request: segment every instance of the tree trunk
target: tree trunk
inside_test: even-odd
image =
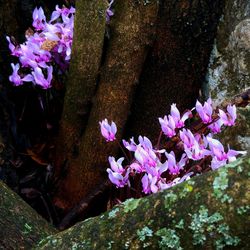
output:
[[[60,177],[62,169],[67,167],[71,160],[72,159],[77,157],[79,150],[78,148],[82,131],[87,122],[87,117],[93,95],[96,87],[102,53],[105,28],[105,10],[106,8],[105,1],[95,1],[80,0],[82,1],[77,1],[76,8],[74,32],[74,39],[72,51],[72,57],[65,98],[60,129],[57,138],[56,145],[55,160],[54,164],[56,168],[56,176]]]
[[[8,188],[4,183],[0,181],[0,209],[1,213],[0,218],[0,249],[29,249],[36,244],[43,238],[56,232],[56,230],[43,219],[17,195]]]
[[[178,0],[180,1],[159,1],[161,2],[157,25],[156,39],[146,61],[140,78],[140,82],[136,94],[133,105],[130,122],[128,126],[128,136],[146,135],[156,144],[160,129],[157,118],[162,117],[169,112],[171,103],[177,103],[178,108],[182,111],[193,106],[198,97],[202,82],[204,80],[211,50],[215,36],[218,21],[221,15],[223,0],[205,1]]]
[[[110,25],[111,35],[107,50],[107,55],[101,71],[100,81],[97,92],[93,100],[93,104],[86,129],[81,139],[78,158],[72,160],[68,162],[69,165],[67,177],[60,182],[56,199],[56,205],[67,210],[78,203],[82,197],[87,195],[98,185],[107,179],[106,169],[108,155],[112,155],[116,154],[119,146],[112,143],[107,144],[100,134],[99,123],[102,119],[107,118],[116,122],[118,129],[117,140],[120,141],[123,129],[127,120],[133,96],[134,90],[139,78],[149,45],[152,43],[152,36],[154,33],[154,24],[156,20],[158,9],[157,0],[153,1],[149,4],[145,5],[141,2],[131,1],[116,1],[116,13]],[[76,75],[86,74],[80,68],[75,69],[74,63],[70,70]],[[68,109],[64,112],[68,116],[72,116],[72,110]],[[78,48],[75,53],[82,54],[81,49]],[[70,136],[70,133],[66,133],[65,136]],[[66,100],[69,99],[66,92]],[[65,121],[65,115],[61,118]],[[86,91],[78,88],[79,91]]]
[[[140,199],[130,199],[102,215],[82,222],[77,224],[71,228],[43,240],[36,249],[141,249],[145,248],[154,249],[221,249],[227,247],[238,249],[249,249],[250,245],[249,229],[250,225],[250,220],[249,216],[250,208],[250,198],[249,194],[250,190],[250,181],[248,176],[250,169],[250,158],[241,159],[216,171],[196,177],[190,180],[165,191]]]

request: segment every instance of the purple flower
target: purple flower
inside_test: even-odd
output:
[[[155,176],[150,175],[152,174],[148,174],[146,173],[143,177],[141,181],[142,181],[143,192],[146,194],[148,194],[152,192],[152,193],[156,193],[159,189],[157,185],[157,177]]]
[[[217,134],[221,132],[221,127],[223,124],[222,119],[218,119],[218,120],[214,122],[210,125],[208,127],[212,133]]]
[[[176,130],[176,127],[175,122],[172,116],[170,114],[168,117],[166,116],[165,115],[163,119],[161,118],[159,118],[159,122],[161,126],[161,128],[164,134],[170,138],[176,135],[175,128]]]
[[[232,161],[236,160],[236,156],[239,154],[243,154],[242,155],[246,154],[246,151],[240,151],[232,150],[229,148],[227,153],[226,153],[222,144],[217,140],[210,137],[207,137],[207,142],[208,140],[210,151],[211,149],[211,154],[213,158],[211,163],[211,167],[213,170],[218,168],[224,165],[228,162],[232,162]]]
[[[113,0],[111,0],[109,3],[108,8],[106,10],[106,22],[109,23],[110,21],[110,17],[114,15],[114,12],[111,10],[113,2],[115,1]]]
[[[124,159],[125,158],[119,158],[116,163],[114,157],[109,157],[109,161],[111,168],[112,169],[108,168],[107,171],[108,172],[110,181],[118,187],[123,187],[128,184],[129,186],[129,177],[130,171],[129,167],[126,171],[122,166],[122,163]]]
[[[190,116],[192,114],[191,111],[189,111],[185,112],[183,116],[182,117],[181,119],[180,114],[180,113],[176,106],[176,104],[172,104],[171,107],[170,115],[172,116],[175,122],[175,126],[176,128],[180,128],[184,127],[184,124],[185,122]]]
[[[36,67],[32,73],[32,74],[34,78],[34,83],[41,86],[42,88],[47,89],[51,87],[51,83],[52,77],[53,67],[51,66],[50,65],[47,69],[47,80],[45,77],[41,69],[42,68]]]
[[[165,153],[165,154],[167,158],[168,169],[171,174],[174,175],[179,174],[180,170],[182,170],[185,165],[187,161],[187,158],[185,154],[183,154],[179,162],[177,164],[176,160],[175,155],[173,151],[172,151],[168,154],[169,153]]]
[[[15,46],[11,41],[11,40],[9,36],[6,36],[6,38],[9,44],[9,48],[11,52],[11,54],[14,56],[18,56],[16,57],[20,56],[21,52],[20,53],[20,48]]]
[[[39,9],[37,8],[34,9],[33,14],[33,24],[32,22],[33,27],[37,30],[43,30],[45,26],[46,21],[46,17],[45,17],[43,9],[40,7]]]
[[[196,110],[198,113],[203,123],[206,124],[210,123],[212,120],[212,116],[213,110],[212,105],[212,100],[210,98],[206,101],[202,107],[201,103],[197,100],[196,105]]]
[[[184,144],[184,148],[192,148],[194,146],[196,139],[192,132],[188,129],[182,129],[180,132],[180,138]]]
[[[117,131],[117,129],[116,124],[112,121],[110,126],[107,119],[105,119],[101,122],[99,122],[101,128],[101,132],[102,136],[106,139],[107,143],[109,141],[114,141],[116,138],[115,139],[115,135]]]
[[[23,84],[23,82],[28,82],[33,81],[33,79],[32,75],[29,74],[22,78],[20,76],[18,73],[19,68],[20,70],[20,66],[19,64],[13,65],[15,64],[11,63],[11,68],[12,66],[13,71],[12,75],[9,76],[9,80],[13,83],[14,83],[15,86],[18,86]]]
[[[227,112],[226,114],[223,110],[219,110],[220,120],[221,118],[222,123],[226,126],[231,126],[235,125],[235,121],[237,116],[236,113],[236,107],[234,104],[233,106],[229,105],[227,107]]]

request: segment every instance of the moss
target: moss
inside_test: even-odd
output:
[[[250,212],[250,205],[244,205],[246,206],[241,206],[237,208],[237,214],[242,215],[246,214],[246,213]]]
[[[134,199],[132,198],[127,200],[123,203],[124,207],[124,212],[126,213],[131,212],[137,208],[141,200],[139,199]]]
[[[113,209],[109,212],[108,217],[110,218],[114,218],[119,210],[119,208],[114,208],[116,209]]]

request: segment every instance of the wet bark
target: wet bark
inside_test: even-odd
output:
[[[82,136],[79,148],[79,156],[69,162],[67,177],[60,182],[57,195],[55,199],[57,206],[66,209],[66,210],[75,205],[85,196],[89,194],[93,189],[107,179],[106,169],[107,167],[107,156],[116,154],[119,146],[112,143],[107,144],[100,134],[99,121],[105,118],[116,122],[118,129],[117,140],[119,141],[129,113],[135,87],[138,81],[147,52],[149,46],[152,42],[152,37],[154,33],[154,24],[156,20],[158,9],[157,1],[153,1],[145,6],[142,2],[130,1],[116,1],[115,9],[116,13],[110,25],[111,35],[107,50],[105,61],[101,69],[100,81],[97,92],[93,99],[92,108],[88,120],[86,129]],[[80,69],[75,68],[74,63],[70,70],[74,72],[78,75],[85,74]],[[65,113],[68,117],[72,115],[72,111],[69,107]],[[79,47],[75,53],[81,54]],[[65,136],[69,137],[71,133],[66,133]],[[69,98],[66,92],[66,100]],[[76,111],[76,107],[71,108]],[[65,116],[61,119],[65,120]]]
[[[44,239],[36,249],[72,249],[142,249],[147,247],[151,249],[220,249],[226,247],[230,247],[230,249],[249,249],[250,244],[249,231],[250,222],[249,217],[250,208],[249,204],[250,200],[249,192],[250,186],[249,176],[250,164],[249,158],[241,159],[216,171],[196,177],[190,180],[165,191],[140,199],[130,199],[100,216],[92,218],[77,224],[69,229]]]
[[[1,213],[0,218],[0,249],[29,249],[36,244],[43,238],[56,232],[57,231],[42,218],[27,204],[17,195],[8,188],[4,183],[0,181],[0,209]]]

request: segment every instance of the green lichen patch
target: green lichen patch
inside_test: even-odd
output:
[[[161,238],[158,243],[159,243],[160,250],[161,249],[167,249],[167,248],[180,250],[183,249],[180,244],[180,237],[178,236],[176,231],[172,229],[168,229],[164,227],[164,228],[158,230],[155,234]]]
[[[138,228],[137,233],[137,235],[140,241],[145,241],[146,239],[146,237],[152,237],[153,235],[153,231],[148,227],[147,226],[143,227],[140,231]]]
[[[191,223],[189,227],[191,229],[193,236],[193,244],[196,245],[204,245],[208,238],[212,238],[216,249],[221,249],[225,246],[235,246],[239,243],[239,239],[240,238],[231,236],[230,233],[229,226],[225,223],[223,223],[224,218],[221,214],[217,212],[209,216],[208,209],[203,206],[200,206],[198,213],[193,214],[192,217]]]
[[[241,206],[237,208],[237,214],[242,215],[243,215],[250,212],[250,205],[244,205],[246,206]]]
[[[118,211],[119,213],[119,208],[114,208],[116,209],[112,209],[108,214],[108,218],[115,218],[117,213]]]
[[[134,199],[132,198],[127,200],[123,203],[124,207],[124,212],[126,213],[131,212],[137,208],[141,200],[139,199]]]
[[[177,201],[178,197],[176,194],[171,191],[169,191],[164,197],[164,207],[167,209],[169,209],[172,205],[174,203]]]
[[[215,178],[213,182],[213,196],[217,199],[221,201],[222,203],[226,202],[231,203],[233,199],[232,197],[231,197],[227,194],[225,192],[228,187],[228,169],[227,167],[223,167],[218,171],[219,175],[216,177]]]

